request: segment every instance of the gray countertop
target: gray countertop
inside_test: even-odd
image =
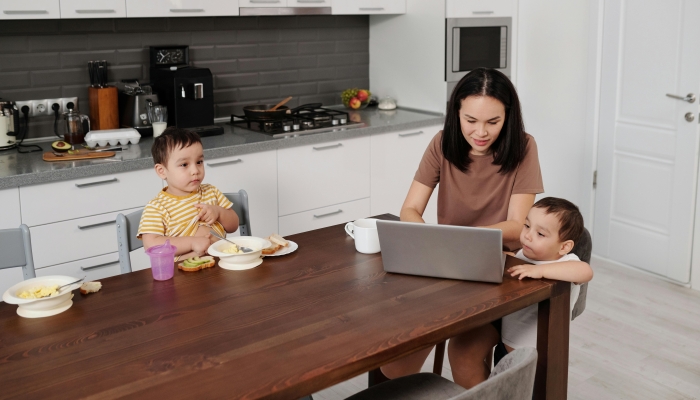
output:
[[[423,127],[444,123],[444,117],[438,114],[408,109],[400,109],[389,111],[382,111],[375,108],[349,112],[351,120],[365,123],[366,127],[290,137],[278,138],[225,124],[221,124],[224,128],[224,135],[202,138],[205,159],[209,159],[278,149],[343,139],[359,137],[375,134]],[[13,150],[0,153],[0,189],[73,179],[151,168],[153,164],[150,149],[154,138],[144,137],[137,145],[130,145],[128,150],[117,153],[116,159],[121,157],[122,161],[108,161],[104,160],[43,162],[41,152],[20,154]],[[50,151],[50,144],[46,142],[40,144],[46,151]]]

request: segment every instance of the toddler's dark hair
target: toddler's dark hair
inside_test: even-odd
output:
[[[154,141],[151,152],[155,164],[161,164],[166,165],[168,158],[173,150],[180,148],[185,148],[197,143],[201,143],[200,135],[185,129],[181,129],[174,127],[169,127],[158,137]]]
[[[578,207],[569,201],[564,199],[552,197],[546,197],[536,202],[532,208],[539,208],[544,210],[546,214],[554,214],[559,218],[560,226],[558,234],[561,242],[571,240],[575,242],[579,240],[584,230],[584,221]]]

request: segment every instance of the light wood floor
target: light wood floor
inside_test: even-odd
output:
[[[569,382],[569,399],[655,399],[700,399],[700,292],[675,285],[635,271],[594,261],[592,265],[595,272],[594,280],[589,284],[586,311],[571,324]],[[343,399],[367,387],[367,373],[314,394],[314,400],[336,400]],[[446,357],[442,376],[452,379],[449,363]],[[422,370],[428,372],[432,369],[433,358],[432,353]]]

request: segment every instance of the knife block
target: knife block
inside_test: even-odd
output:
[[[90,130],[119,129],[118,92],[116,87],[112,86],[101,88],[88,87],[89,97],[90,119]]]

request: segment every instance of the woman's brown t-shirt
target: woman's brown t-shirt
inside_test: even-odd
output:
[[[469,154],[473,161],[465,174],[444,158],[441,148],[442,138],[442,130],[432,140],[425,152],[414,178],[419,182],[434,189],[439,182],[438,199],[438,224],[466,226],[484,226],[506,221],[511,194],[536,194],[544,192],[543,184],[535,140],[532,136],[526,135],[527,145],[524,159],[516,169],[506,174],[499,174],[500,166],[493,164],[493,155],[478,156]]]

